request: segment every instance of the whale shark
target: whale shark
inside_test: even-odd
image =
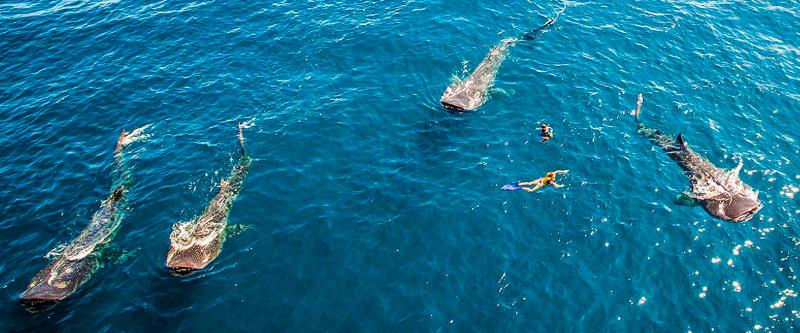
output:
[[[675,138],[656,129],[648,128],[640,122],[639,118],[643,101],[642,94],[638,95],[637,106],[634,114],[638,127],[638,132],[660,147],[682,168],[689,179],[691,186],[690,191],[682,194],[686,197],[699,204],[712,216],[731,222],[743,222],[751,219],[764,206],[758,197],[759,193],[743,182],[739,177],[739,173],[743,165],[741,159],[736,167],[731,170],[726,170],[719,168],[692,149],[680,133]]]
[[[215,195],[201,215],[189,221],[176,223],[173,227],[170,236],[170,247],[167,254],[166,266],[178,274],[187,274],[196,270],[203,269],[221,253],[223,244],[226,239],[229,213],[236,198],[239,193],[251,163],[251,159],[246,153],[242,131],[244,125],[239,123],[238,136],[241,155],[228,178],[221,181],[219,192]]]
[[[124,148],[131,143],[145,137],[142,132],[149,126],[145,126],[128,133],[124,129],[116,143],[114,169],[114,186],[109,196],[101,202],[100,208],[93,214],[91,221],[72,241],[65,245],[52,250],[47,256],[51,261],[33,277],[27,288],[20,296],[20,301],[25,308],[33,312],[48,308],[71,295],[82,285],[87,282],[100,266],[103,251],[114,237],[124,217],[124,213],[127,206],[127,195],[132,183],[130,171],[126,164],[126,159],[123,155]]]
[[[488,90],[492,87],[496,76],[501,65],[507,57],[509,48],[517,42],[525,40],[533,40],[547,27],[552,25],[555,21],[555,18],[547,20],[545,24],[528,32],[521,37],[513,37],[504,39],[491,50],[479,64],[471,75],[465,80],[457,80],[448,86],[440,100],[441,105],[446,109],[457,112],[471,111],[476,109],[486,103]]]

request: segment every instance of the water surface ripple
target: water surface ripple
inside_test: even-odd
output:
[[[454,78],[472,70],[496,42],[536,27],[564,5],[557,1],[324,1],[152,1],[11,1],[0,5],[0,203],[0,331],[114,332],[273,331],[588,331],[747,331],[757,327],[790,332],[797,324],[800,301],[793,297],[800,238],[798,144],[800,89],[800,7],[795,1],[572,1],[554,27],[531,43],[517,43],[501,68],[489,101],[474,113],[453,116],[437,106],[440,95]],[[136,253],[127,262],[106,265],[72,297],[48,312],[28,314],[15,302],[32,277],[47,261],[42,256],[79,233],[110,189],[114,144],[121,128],[131,129],[152,123],[150,139],[129,147],[134,179],[128,214],[111,246]],[[760,192],[765,208],[747,224],[730,224],[712,218],[699,207],[677,206],[673,201],[689,184],[677,165],[638,134],[630,112],[640,91],[645,97],[643,120],[670,133],[682,133],[694,148],[720,167],[731,168],[743,158],[742,179]],[[256,125],[245,136],[254,161],[230,220],[253,228],[229,240],[210,269],[181,280],[164,269],[171,225],[200,214],[237,157],[235,123],[252,118]],[[553,169],[570,169],[563,188],[531,193],[500,191],[502,184],[536,178]],[[540,144],[534,128],[543,120],[555,128],[555,139]]]

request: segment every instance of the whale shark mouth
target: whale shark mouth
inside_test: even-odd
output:
[[[58,286],[52,285],[46,281],[41,282],[31,286],[22,293],[19,297],[19,304],[28,311],[33,313],[46,310],[51,308],[69,296],[77,289],[77,285],[73,286]]]
[[[456,105],[443,101],[442,100],[441,104],[444,108],[450,111],[459,112],[463,112],[467,110],[463,107]]]
[[[738,222],[742,222],[747,221],[754,217],[763,207],[763,204],[759,202],[759,204],[751,209],[740,215],[732,218],[731,221]]]
[[[173,272],[179,274],[187,274],[192,272],[198,270],[202,269],[206,267],[210,261],[202,260],[202,258],[196,257],[200,254],[184,253],[180,253],[180,252],[169,257],[166,264],[167,268]]]
[[[33,298],[20,298],[19,303],[23,308],[29,312],[34,313],[43,311],[51,309],[61,301],[60,299]]]
[[[749,220],[755,216],[763,207],[763,203],[755,197],[741,194],[733,195],[724,194],[717,197],[705,200],[703,204],[705,209],[712,215],[718,218],[731,222],[744,222]]]
[[[23,308],[31,312],[35,312],[50,308],[71,295],[81,286],[90,279],[93,274],[99,267],[98,253],[93,253],[83,258],[73,261],[60,257],[53,260],[36,274],[24,292],[19,295],[19,301]]]
[[[186,267],[168,267],[168,268],[172,275],[179,277],[183,277],[188,276],[197,271],[198,271],[198,269]]]
[[[66,298],[71,292],[64,290],[56,289],[51,287],[52,289],[37,288],[34,290],[29,289],[24,292],[20,295],[20,302],[31,302],[35,303],[40,302],[57,302],[62,300]]]

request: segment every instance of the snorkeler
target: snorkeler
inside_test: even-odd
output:
[[[564,186],[556,183],[556,175],[561,174],[565,174],[569,172],[569,170],[556,170],[558,171],[549,172],[543,177],[532,181],[526,182],[520,182],[516,184],[512,184],[506,185],[501,188],[504,190],[517,190],[521,189],[529,192],[533,192],[543,187],[548,186],[552,186],[556,188],[560,188]],[[530,186],[534,184],[533,188],[526,186]]]
[[[540,132],[541,140],[542,142],[546,142],[553,137],[553,130],[550,126],[545,123],[542,123],[541,126],[541,134]]]

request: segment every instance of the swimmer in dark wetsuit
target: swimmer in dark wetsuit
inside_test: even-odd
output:
[[[553,137],[553,129],[548,125],[542,122],[541,127],[541,134],[540,132],[541,140],[542,142],[546,142]]]

